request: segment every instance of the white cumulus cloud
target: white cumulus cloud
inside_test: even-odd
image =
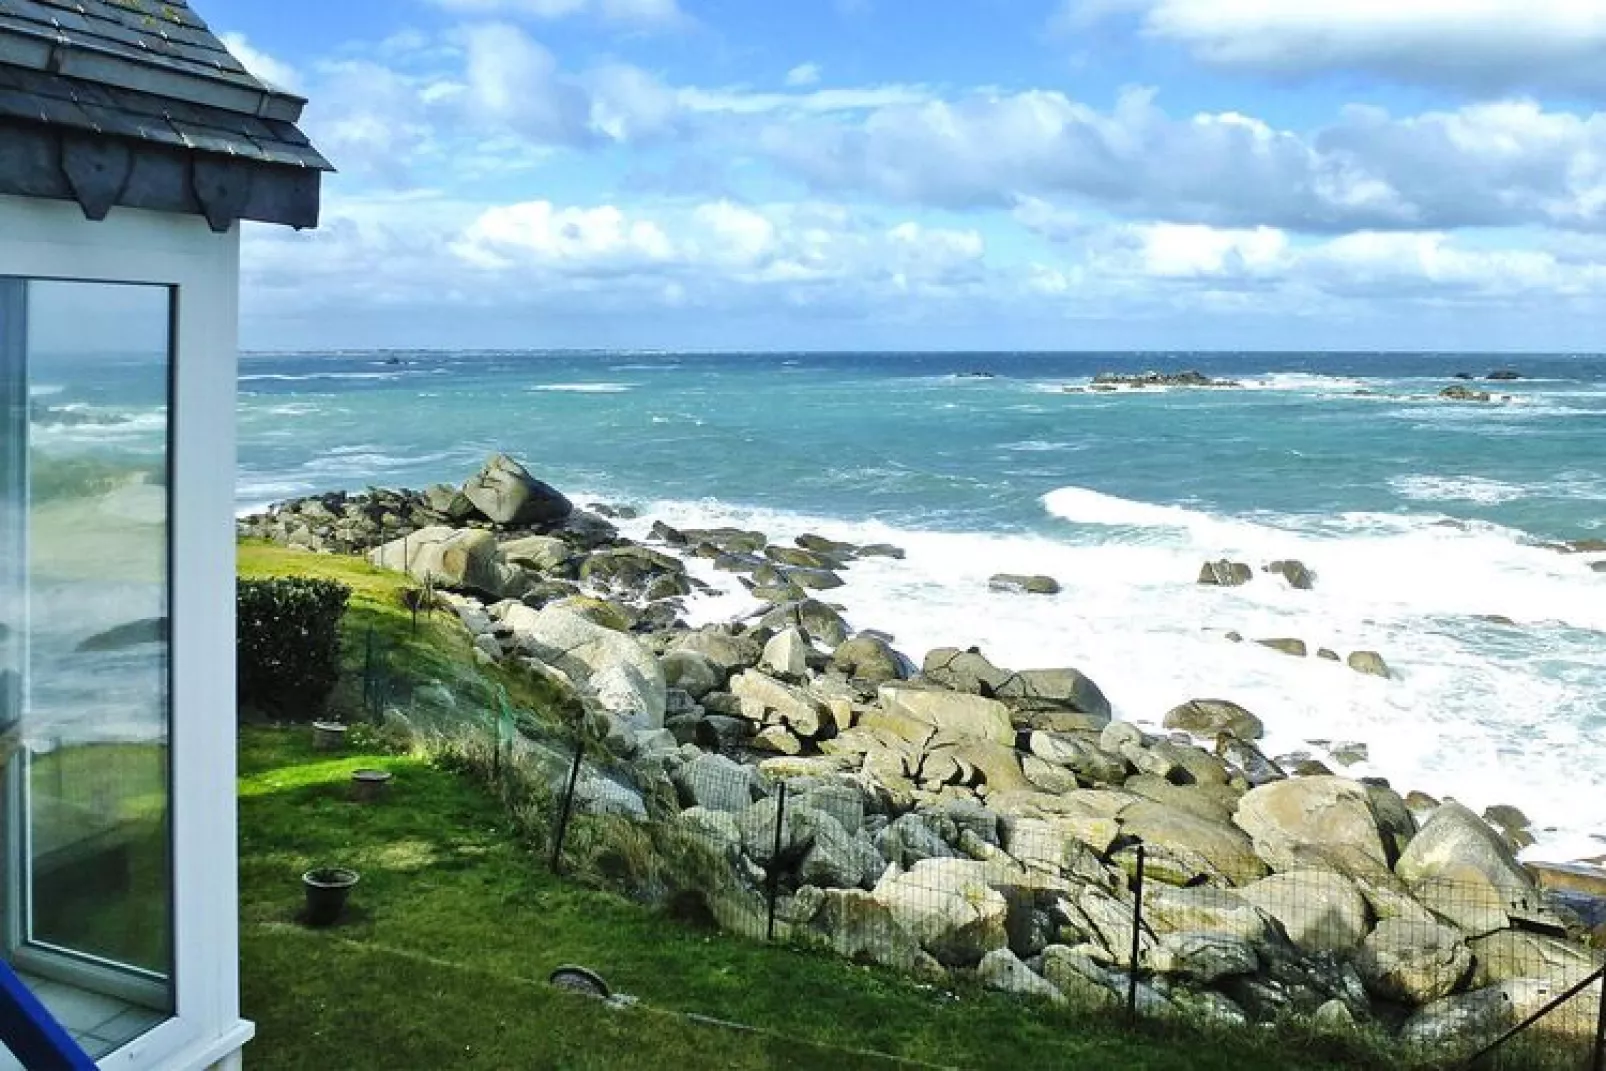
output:
[[[1482,93],[1539,88],[1606,93],[1606,4],[1593,0],[1275,0],[1066,0],[1055,20],[1056,27],[1072,29],[1109,16],[1137,11],[1144,36],[1181,45],[1199,60],[1215,65],[1283,76],[1305,76],[1340,71],[1358,71],[1409,83],[1454,87]]]
[[[852,324],[987,326],[994,345],[1008,345],[1017,327],[1098,320],[1142,325],[1156,319],[1209,317],[1226,332],[1274,317],[1307,323],[1328,346],[1355,339],[1354,326],[1449,315],[1444,324],[1585,323],[1606,314],[1606,238],[1583,236],[1551,241],[1520,235],[1460,236],[1439,231],[1361,231],[1318,240],[1298,239],[1274,228],[1084,221],[1037,257],[997,256],[977,229],[818,201],[745,204],[732,201],[563,204],[542,200],[487,204],[455,201],[440,192],[330,198],[318,232],[248,227],[243,264],[247,323],[311,321],[453,325],[467,331],[484,316],[503,323],[568,323],[582,342],[596,331],[643,345],[670,344],[670,338],[725,339],[700,333],[708,324],[747,323],[747,344],[788,345],[803,322],[849,330],[838,338],[853,345]]]
[[[468,103],[474,117],[501,123],[536,142],[558,144],[580,144],[591,138],[591,102],[586,92],[562,75],[556,58],[547,49],[512,25],[490,23],[473,26],[464,33],[466,57],[465,79],[468,89]]]
[[[547,201],[532,201],[488,209],[468,227],[453,248],[458,255],[481,268],[504,269],[530,263],[577,265],[590,269],[611,267],[630,268],[671,258],[674,251],[664,231],[652,220],[632,219],[612,204],[591,208],[571,207],[561,208]]]
[[[801,64],[789,70],[785,78],[786,85],[792,87],[805,87],[817,84],[820,80],[822,72],[818,64],[810,62]]]
[[[1145,269],[1150,275],[1181,278],[1226,274],[1252,274],[1274,270],[1283,262],[1288,249],[1288,236],[1280,230],[1264,227],[1249,230],[1212,228],[1200,225],[1150,224],[1135,228]]]
[[[1473,226],[1543,225],[1584,229],[1606,229],[1606,115],[1549,110],[1532,100],[1513,100],[1399,117],[1377,108],[1351,107],[1316,131],[1285,130],[1237,112],[1172,115],[1150,91],[1129,91],[1109,110],[1096,109],[1056,91],[1035,90],[1006,95],[987,94],[878,108],[859,116],[803,121],[793,117],[767,124],[756,141],[776,164],[819,189],[922,204],[974,209],[1014,207],[1020,221],[1037,230],[1048,204],[1062,210],[1085,206],[1131,218],[1232,227],[1270,226],[1313,234],[1365,229],[1433,230]]]
[[[237,33],[221,33],[220,38],[230,52],[243,66],[260,80],[272,87],[292,92],[299,92],[302,84],[300,73],[292,66],[254,47],[244,35]]]
[[[433,0],[437,5],[450,10],[480,15],[501,14],[547,20],[553,20],[577,16],[588,16],[618,25],[642,28],[666,28],[684,23],[687,18],[676,0]]]

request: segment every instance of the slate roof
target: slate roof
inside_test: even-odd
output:
[[[320,174],[333,169],[297,128],[305,100],[257,80],[228,50],[184,0],[0,0],[0,193],[75,198],[94,219],[116,204],[205,214],[216,229],[224,229],[238,218],[302,226],[316,225]]]

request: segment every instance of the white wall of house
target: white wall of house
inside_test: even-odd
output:
[[[234,586],[235,571],[233,518],[237,365],[238,227],[224,236],[212,233],[203,219],[119,208],[102,222],[89,222],[75,204],[0,196],[0,276],[88,281],[156,283],[176,288],[172,351],[174,390],[171,409],[172,717],[170,738],[176,1017],[100,1061],[103,1069],[195,1069],[234,1065],[253,1028],[240,1018],[238,1002],[238,911],[235,782]]]

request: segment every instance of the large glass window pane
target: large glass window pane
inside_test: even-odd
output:
[[[8,948],[14,963],[54,985],[165,1010],[171,1007],[171,886],[168,760],[170,717],[168,466],[171,292],[164,287],[37,281],[10,284],[10,350],[0,323],[0,354],[6,355],[0,484],[0,676],[0,722],[9,717],[7,783]],[[95,1048],[120,1042],[110,1021],[87,1032]],[[124,1025],[155,1021],[109,1003],[90,1006],[122,1015]]]

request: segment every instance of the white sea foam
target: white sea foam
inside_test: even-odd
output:
[[[1595,500],[1606,499],[1606,475],[1600,472],[1574,470],[1559,473],[1536,489],[1536,493],[1549,497],[1566,498],[1584,500]]]
[[[1084,444],[1071,443],[1040,440],[1026,440],[1018,442],[1005,444],[999,448],[1008,452],[1025,453],[1037,453],[1074,451],[1086,448]]]
[[[578,393],[597,394],[611,394],[624,393],[634,389],[636,384],[609,382],[579,382],[575,383],[546,384],[534,386],[527,389],[537,392]]]
[[[1426,502],[1443,502],[1466,501],[1486,505],[1493,505],[1517,500],[1528,496],[1529,491],[1521,487],[1495,480],[1471,476],[1404,475],[1389,479],[1390,488],[1404,498]]]
[[[1199,387],[1182,385],[1121,383],[1101,385],[1100,393],[1228,393],[1236,391],[1270,391],[1316,393],[1350,393],[1375,386],[1375,381],[1357,377],[1335,376],[1310,373],[1273,373],[1262,376],[1238,377],[1221,377],[1231,380],[1231,386]],[[1030,384],[1030,389],[1040,393],[1085,393],[1094,382],[1090,378],[1065,382],[1038,382]]]
[[[1373,387],[1376,382],[1364,378],[1292,372],[1282,372],[1242,380],[1242,389],[1251,390],[1305,392],[1346,392]]]
[[[260,512],[273,503],[315,492],[320,488],[310,481],[288,480],[276,477],[259,478],[242,471],[236,478],[236,516],[244,516]]]
[[[448,463],[462,465],[469,456],[468,452],[462,449],[414,455],[399,455],[383,453],[378,447],[363,445],[352,447],[338,447],[303,466],[302,471],[312,477],[322,477],[326,486],[331,480],[355,477],[366,478],[369,474],[413,469],[424,470],[432,466],[441,466],[444,472]]]
[[[1127,499],[1079,487],[1064,487],[1044,495],[1044,504],[1049,513],[1072,524],[1138,528],[1159,527],[1187,529],[1218,526],[1221,522],[1206,513],[1178,506],[1158,505]]]
[[[1519,542],[1517,533],[1488,525],[1462,530],[1435,525],[1435,518],[1356,514],[1299,524],[1295,518],[1217,518],[1203,511],[1132,501],[1079,488],[1063,488],[1045,497],[1047,509],[1068,524],[1064,538],[900,530],[882,524],[735,507],[714,501],[654,503],[627,531],[643,537],[652,518],[683,527],[725,523],[764,530],[779,540],[809,531],[857,542],[891,542],[907,549],[907,561],[865,559],[846,570],[847,586],[830,593],[855,625],[891,630],[900,648],[917,659],[932,646],[978,644],[1001,665],[1077,665],[1101,684],[1121,717],[1152,725],[1171,707],[1192,697],[1227,696],[1258,712],[1269,726],[1268,751],[1313,750],[1308,740],[1364,740],[1372,758],[1349,773],[1390,777],[1397,787],[1453,796],[1476,808],[1504,801],[1523,807],[1540,831],[1539,857],[1574,858],[1589,850],[1591,833],[1606,832],[1606,766],[1596,739],[1606,720],[1606,604],[1602,583],[1581,561]],[[1239,589],[1204,588],[1195,582],[1200,562],[1225,555],[1257,565],[1273,558],[1298,557],[1318,572],[1315,591],[1295,591],[1268,573]],[[1251,643],[1229,644],[1228,629],[1250,637],[1301,637],[1314,648],[1382,651],[1398,678],[1380,681],[1324,660],[1292,658]],[[696,621],[730,618],[758,607],[734,580],[697,559],[691,566],[722,593],[693,603]],[[1057,597],[1023,597],[988,592],[987,576],[1000,571],[1049,573],[1065,587]],[[1519,627],[1502,627],[1477,618],[1491,613],[1513,618]]]
[[[242,375],[238,377],[241,382],[264,381],[283,381],[288,382],[330,380],[396,380],[410,375],[427,374],[414,371],[403,371],[399,372],[324,372],[300,374],[274,373],[265,373]]]
[[[32,428],[31,435],[37,440],[55,445],[72,444],[89,445],[111,441],[124,442],[153,436],[166,432],[169,421],[164,410],[151,410],[129,413],[106,411],[83,405],[62,406],[63,411],[90,412],[102,412],[107,418],[105,422],[75,424],[67,423],[42,423]]]
[[[355,483],[402,482],[411,477],[419,484],[435,478],[429,474],[459,470],[474,465],[483,457],[484,451],[477,445],[465,444],[450,450],[418,454],[388,453],[376,444],[362,443],[333,447],[289,472],[282,470],[259,475],[246,469],[240,470],[236,483],[236,515],[243,515],[260,511],[272,503],[325,490],[332,486],[346,486]]]
[[[1399,403],[1401,407],[1388,415],[1394,418],[1435,425],[1457,425],[1481,428],[1503,425],[1520,425],[1540,419],[1549,420],[1565,418],[1601,418],[1602,410],[1558,404],[1552,398],[1541,395],[1517,395],[1508,400],[1483,403],[1446,400],[1435,395],[1396,395],[1382,399]]]
[[[30,398],[48,397],[63,393],[66,389],[65,385],[45,384],[29,384],[28,393]]]

